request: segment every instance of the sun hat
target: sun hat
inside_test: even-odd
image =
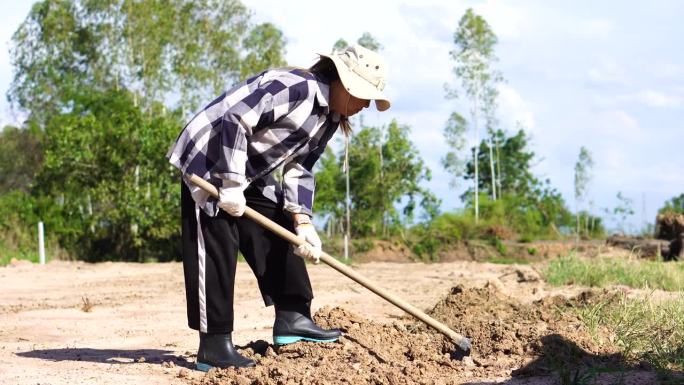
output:
[[[336,68],[342,83],[346,89],[351,95],[360,99],[371,100],[375,100],[376,107],[378,111],[384,111],[390,108],[390,102],[383,92],[385,86],[385,82],[387,71],[387,66],[385,62],[378,53],[359,45],[348,46],[344,51],[334,51],[330,54],[318,54],[332,60]]]

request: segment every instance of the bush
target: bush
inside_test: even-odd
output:
[[[180,258],[180,228],[179,224],[180,198],[180,179],[178,171],[169,165],[164,155],[181,128],[178,116],[158,110],[147,112],[136,106],[131,95],[125,92],[111,91],[101,92],[91,91],[75,103],[72,111],[51,117],[46,126],[45,157],[43,167],[38,176],[37,211],[59,238],[60,244],[78,259],[90,261],[117,260],[144,262],[150,260],[166,261]]]
[[[36,214],[38,201],[23,191],[13,190],[0,196],[0,266],[5,265],[14,258],[38,262],[38,234],[37,225],[40,219]],[[54,233],[51,228],[46,226],[45,244],[47,257],[64,258],[64,253],[58,246],[58,242]]]

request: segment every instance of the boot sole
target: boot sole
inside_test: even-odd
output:
[[[198,362],[196,362],[196,369],[203,372],[207,372],[213,368],[215,368],[215,366],[209,364]],[[234,368],[249,367],[254,367],[254,365],[250,366],[229,366]]]
[[[300,336],[274,336],[274,345],[285,345],[295,343],[300,341],[319,342],[333,342],[337,341],[340,337],[336,337],[331,339],[319,339]]]
[[[196,369],[203,372],[207,372],[211,369],[215,367],[213,366],[198,362],[196,364]]]

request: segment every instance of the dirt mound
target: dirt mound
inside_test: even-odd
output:
[[[315,315],[316,320],[321,326],[341,328],[345,333],[339,342],[327,344],[298,343],[276,349],[263,340],[253,343],[243,349],[243,353],[257,360],[258,366],[252,369],[213,370],[195,384],[205,385],[232,384],[326,384],[340,383],[361,384],[453,384],[499,376],[505,373],[516,375],[542,375],[573,368],[599,366],[604,367],[617,366],[621,358],[608,349],[597,345],[583,327],[579,319],[570,312],[560,311],[564,308],[582,306],[610,297],[609,293],[589,293],[570,300],[559,297],[548,298],[529,305],[523,305],[490,287],[469,289],[460,286],[452,288],[449,294],[432,309],[431,314],[458,332],[471,338],[474,348],[472,356],[460,359],[452,342],[421,324],[406,319],[406,323],[379,324],[340,308],[323,308]]]
[[[571,308],[583,307],[598,301],[608,301],[615,295],[608,293],[586,292],[570,300],[563,297],[554,297],[546,298],[528,305],[522,304],[508,297],[492,286],[467,290],[459,286],[452,289],[451,293],[433,308],[430,314],[471,339],[474,347],[473,358],[482,365],[515,368],[521,368],[513,373],[517,375],[541,375],[556,371],[562,366],[567,369],[597,365],[610,366],[619,362],[620,357],[612,356],[613,350],[598,345],[585,329],[579,317],[566,309]]]
[[[409,247],[399,242],[392,242],[381,240],[372,240],[372,246],[368,251],[354,255],[354,261],[358,263],[369,262],[397,262],[404,263],[413,261],[414,256]]]

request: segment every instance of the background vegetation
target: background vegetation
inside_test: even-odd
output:
[[[38,220],[46,223],[50,256],[91,261],[114,260],[138,261],[179,259],[179,175],[163,157],[190,114],[229,85],[267,68],[285,65],[286,42],[281,31],[271,24],[253,24],[248,10],[239,1],[47,0],[37,2],[13,36],[10,54],[14,68],[14,78],[7,98],[28,117],[19,127],[5,126],[0,134],[0,264],[14,257],[35,259]],[[436,260],[441,249],[465,240],[482,239],[504,252],[503,240],[521,240],[602,237],[605,232],[603,222],[590,205],[591,153],[585,148],[580,149],[576,168],[576,203],[573,212],[550,181],[531,172],[537,160],[525,128],[514,122],[500,122],[497,116],[497,85],[505,78],[496,68],[496,35],[483,18],[469,9],[455,27],[452,55],[454,66],[445,96],[454,102],[455,109],[465,106],[472,112],[467,119],[456,112],[445,118],[444,139],[450,148],[441,163],[451,176],[463,208],[450,212],[439,212],[440,202],[424,185],[432,176],[408,135],[412,128],[396,120],[380,126],[367,126],[358,118],[350,140],[347,169],[343,145],[328,149],[317,166],[316,213],[322,231],[333,240],[349,229],[357,253],[372,248],[371,239],[386,239],[406,245],[419,259]],[[632,211],[630,202],[624,199],[608,214],[624,219]],[[381,50],[383,45],[367,32],[356,41],[370,49]],[[684,212],[684,195],[672,199],[663,209]],[[332,48],[341,49],[348,43],[342,38]],[[346,170],[351,184],[346,198]],[[350,211],[350,224],[346,224],[346,203]]]

